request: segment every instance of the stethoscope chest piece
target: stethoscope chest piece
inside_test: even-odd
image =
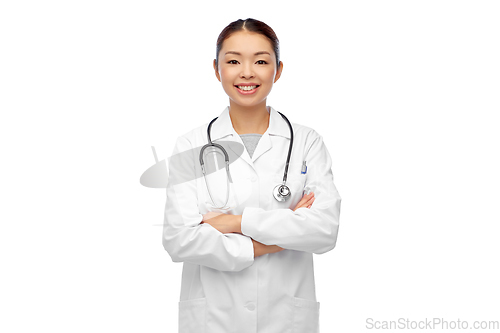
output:
[[[291,193],[289,187],[283,184],[280,184],[275,187],[273,191],[273,195],[276,200],[280,202],[284,202],[290,198],[291,197]]]

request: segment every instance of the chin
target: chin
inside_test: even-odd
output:
[[[232,103],[243,107],[251,107],[256,106],[262,103],[263,101],[264,100],[254,101],[243,101],[235,99],[231,99]]]

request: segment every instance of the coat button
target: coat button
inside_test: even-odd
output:
[[[248,303],[246,306],[246,308],[250,311],[254,311],[255,309],[255,304],[253,303]]]
[[[250,178],[251,182],[256,182],[257,181],[257,177],[255,176],[251,176]]]

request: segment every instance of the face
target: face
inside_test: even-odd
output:
[[[265,104],[273,85],[279,78],[283,67],[281,61],[279,67],[277,67],[275,54],[270,41],[263,35],[257,33],[244,31],[240,31],[235,33],[225,40],[219,54],[219,63],[217,68],[214,61],[214,68],[218,79],[222,84],[223,88],[230,99],[231,104],[235,103],[244,107],[250,107]]]

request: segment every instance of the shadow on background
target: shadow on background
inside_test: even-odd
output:
[[[176,177],[171,177],[171,185],[174,185],[193,180],[202,176],[199,160],[199,155],[202,147],[197,147],[171,156],[169,159],[170,172],[174,173]],[[156,163],[144,171],[140,178],[140,183],[144,186],[150,188],[167,188],[169,171],[165,158],[159,162],[154,146],[151,146]],[[205,150],[204,159],[206,171],[207,175],[226,167],[223,155],[220,150],[215,151],[210,148]],[[244,146],[240,143],[232,141],[218,141],[217,143],[223,146],[228,154],[230,164],[237,160],[242,154],[244,150]],[[207,154],[213,153],[216,152],[215,157],[207,158]],[[200,168],[199,172],[193,172],[193,168]]]

